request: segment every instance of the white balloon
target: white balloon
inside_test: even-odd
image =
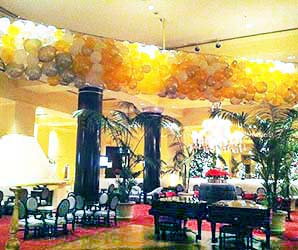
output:
[[[10,24],[10,20],[8,18],[4,17],[2,18],[0,18],[0,31],[3,31],[1,32],[6,33]]]
[[[92,62],[96,64],[96,63],[100,63],[102,58],[101,51],[95,51],[91,54],[90,58]]]
[[[21,32],[23,30],[25,25],[24,22],[25,21],[19,20],[15,21],[13,23],[14,27],[15,26],[19,28],[20,28]]]

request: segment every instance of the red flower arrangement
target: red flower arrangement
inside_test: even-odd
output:
[[[205,176],[208,177],[224,177],[229,176],[229,173],[223,170],[214,168],[215,169],[210,169],[206,172]]]

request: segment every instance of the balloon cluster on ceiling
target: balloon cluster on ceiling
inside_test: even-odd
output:
[[[99,38],[75,33],[52,26],[47,26],[24,20],[11,20],[7,18],[0,18],[0,58],[2,62],[0,68],[11,78],[16,79],[25,77],[29,80],[42,80],[53,86],[60,84],[65,85],[73,84],[77,87],[81,87],[88,83],[101,86],[110,90],[126,92],[132,94],[156,94],[162,97],[175,98],[187,98],[191,100],[209,100],[213,102],[229,99],[232,104],[239,104],[245,102],[260,102],[265,101],[275,105],[286,104],[294,104],[298,99],[298,74],[293,64],[287,64],[279,62],[252,61],[241,59],[233,59],[219,56],[190,53],[178,51],[161,50],[154,46],[147,46],[137,43],[122,42],[109,39]]]

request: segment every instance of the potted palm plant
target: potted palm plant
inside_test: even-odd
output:
[[[284,229],[284,223],[286,214],[278,210],[278,196],[281,189],[281,183],[288,179],[287,184],[288,186],[290,184],[289,175],[289,166],[286,164],[291,154],[289,143],[297,130],[298,110],[285,107],[278,107],[267,104],[263,104],[249,113],[236,113],[225,110],[216,110],[211,113],[211,117],[219,117],[230,120],[235,124],[242,128],[246,136],[252,141],[252,145],[250,158],[255,162],[259,164],[259,174],[263,181],[263,185],[266,190],[266,199],[269,208],[271,208],[273,212],[271,231],[281,233]]]

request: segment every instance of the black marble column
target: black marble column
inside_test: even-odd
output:
[[[161,161],[160,153],[160,149],[161,127],[161,111],[157,110],[153,110],[153,113],[149,108],[149,111],[144,110],[151,119],[146,119],[147,121],[144,127],[144,150],[145,160],[144,177],[143,186],[145,194],[151,191],[160,186],[160,159]]]
[[[98,199],[99,185],[99,168],[100,146],[100,125],[92,126],[92,129],[86,127],[86,121],[83,121],[83,117],[78,117],[77,140],[76,165],[75,179],[74,190],[75,193],[83,196],[86,200],[88,202],[96,201]],[[91,86],[87,86],[79,89],[78,109],[92,110],[102,114],[102,89],[97,87]]]

